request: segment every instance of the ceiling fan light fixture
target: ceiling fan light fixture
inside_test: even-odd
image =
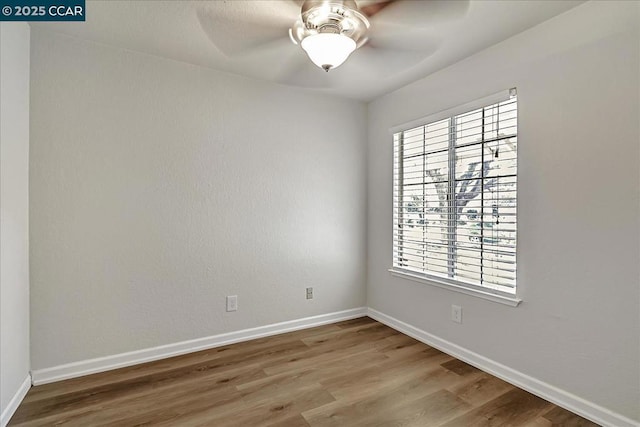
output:
[[[337,67],[344,63],[351,53],[367,42],[367,33],[370,25],[367,17],[360,12],[354,0],[305,0],[302,5],[300,16],[289,31],[289,35],[293,43],[301,46],[313,63],[326,71]]]
[[[351,53],[356,49],[357,45],[353,39],[345,35],[333,33],[320,33],[307,36],[302,40],[300,44],[314,64],[328,72],[329,70],[337,67],[344,63]]]

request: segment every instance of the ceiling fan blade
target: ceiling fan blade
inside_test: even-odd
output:
[[[313,64],[301,48],[298,47],[293,54],[288,57],[285,61],[277,81],[285,85],[319,89],[335,87],[338,79],[337,74],[340,68],[326,72]]]
[[[239,55],[281,38],[288,39],[288,30],[299,16],[300,10],[294,1],[260,1],[235,0],[231,1],[217,1],[200,3],[196,13],[202,29],[214,45],[224,54],[229,57]]]
[[[239,70],[245,70],[250,69],[252,72],[248,74],[272,81],[279,81],[285,73],[289,72],[292,60],[300,55],[305,59],[306,56],[300,47],[295,45],[287,38],[282,38],[263,45],[260,49],[251,50],[251,55],[242,55],[230,58],[231,70],[235,67]]]
[[[319,89],[336,88],[366,79],[372,80],[373,85],[377,79],[392,77],[409,69],[426,59],[437,50],[439,44],[433,37],[421,40],[419,49],[400,49],[387,40],[372,40],[351,54],[344,64],[327,72],[314,65],[301,48],[293,45],[287,58],[280,62],[277,81],[285,85]]]
[[[371,28],[366,46],[378,48],[432,53],[439,46],[440,41],[437,35],[431,29],[406,27],[388,24],[379,24]]]
[[[367,44],[357,50],[350,56],[342,67],[351,74],[356,74],[362,76],[369,76],[375,78],[388,78],[405,71],[422,62],[437,50],[437,44],[430,44],[428,48],[425,43],[423,50],[401,50],[393,48],[375,47],[372,45]]]
[[[396,1],[397,0],[381,0],[383,1],[362,2],[362,4],[359,8],[361,12],[365,14],[369,18],[371,18]]]
[[[391,0],[364,6],[360,9],[369,8],[373,11],[373,15],[367,15],[372,18],[371,26],[373,27],[382,23],[407,27],[426,28],[465,16],[470,6],[470,0]]]

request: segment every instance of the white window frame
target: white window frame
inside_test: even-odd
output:
[[[518,297],[517,288],[515,293],[505,292],[485,286],[481,286],[436,275],[403,268],[395,265],[393,252],[396,243],[392,243],[392,266],[388,271],[394,276],[446,289],[474,296],[488,300],[516,307],[522,300]],[[512,88],[462,105],[393,127],[389,130],[392,136],[397,133],[436,122],[475,110],[505,101],[518,95],[516,89]],[[395,222],[392,222],[392,229],[395,229]],[[391,169],[395,171],[395,164]]]

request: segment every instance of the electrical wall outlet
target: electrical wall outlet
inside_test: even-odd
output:
[[[231,296],[227,296],[226,299],[226,311],[229,312],[233,311],[237,311],[238,307],[237,295],[233,295]]]
[[[306,290],[306,299],[313,299],[313,288],[311,287],[307,287]]]
[[[458,323],[462,323],[462,306],[452,305],[451,308],[451,318],[454,322]]]

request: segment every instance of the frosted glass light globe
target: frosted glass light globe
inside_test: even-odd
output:
[[[305,37],[301,42],[301,46],[306,52],[313,63],[326,71],[337,67],[344,63],[349,56],[356,48],[356,44],[354,40],[349,37],[340,34],[330,33],[320,33]]]

